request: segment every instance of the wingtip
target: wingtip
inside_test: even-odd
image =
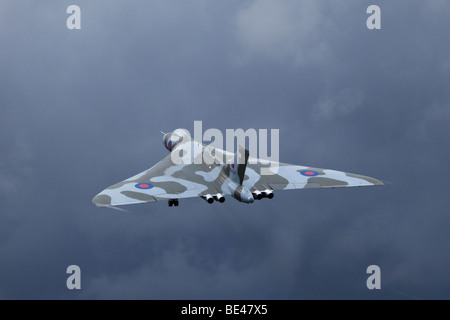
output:
[[[381,181],[372,177],[356,174],[350,173],[346,173],[347,176],[360,179],[363,181],[366,181],[362,184],[365,185],[383,185],[385,184]]]
[[[379,186],[383,186],[385,185],[384,182],[383,182],[380,180],[373,178],[369,178],[371,179],[367,181],[371,184],[369,185]]]
[[[379,186],[377,185],[381,186],[383,186],[386,184],[382,181],[374,178],[372,178],[373,181],[372,182],[373,184]]]
[[[98,207],[105,207],[111,206],[111,197],[107,195],[103,194],[97,194],[92,200],[93,203]]]

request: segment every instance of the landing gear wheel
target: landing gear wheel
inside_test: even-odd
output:
[[[169,207],[176,206],[176,208],[179,204],[179,203],[178,199],[169,199],[168,201],[168,205]]]

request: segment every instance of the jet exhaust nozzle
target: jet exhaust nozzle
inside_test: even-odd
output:
[[[271,199],[275,196],[274,195],[272,190],[268,190],[268,189],[262,192],[262,193],[265,198]]]
[[[219,193],[215,195],[214,194],[213,199],[221,203],[223,203],[225,201],[225,197],[220,193]]]
[[[254,199],[259,200],[261,200],[263,197],[263,193],[262,195],[261,191],[255,190],[257,191],[252,192],[252,194],[254,198]]]
[[[214,197],[212,195],[209,194],[201,196],[202,198],[210,204],[212,204],[214,201]]]

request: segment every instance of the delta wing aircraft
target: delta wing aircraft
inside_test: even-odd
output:
[[[268,166],[267,161],[250,157],[249,151],[239,145],[238,152],[232,153],[216,148],[206,149],[206,146],[192,139],[182,128],[163,135],[163,144],[171,153],[151,168],[132,177],[108,187],[93,198],[93,203],[99,207],[105,207],[152,202],[163,200],[168,201],[169,206],[178,206],[181,198],[201,197],[209,203],[218,202],[223,203],[226,196],[230,196],[243,203],[252,203],[263,198],[272,199],[276,190],[302,189],[313,188],[332,188],[343,187],[383,185],[381,181],[370,177],[338,171],[275,162]],[[180,158],[173,157],[174,153]]]

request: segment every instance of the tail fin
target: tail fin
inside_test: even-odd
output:
[[[229,176],[231,180],[240,185],[242,185],[244,178],[249,155],[249,151],[243,147],[239,146],[237,151],[234,156],[233,162],[229,165],[230,171]]]

